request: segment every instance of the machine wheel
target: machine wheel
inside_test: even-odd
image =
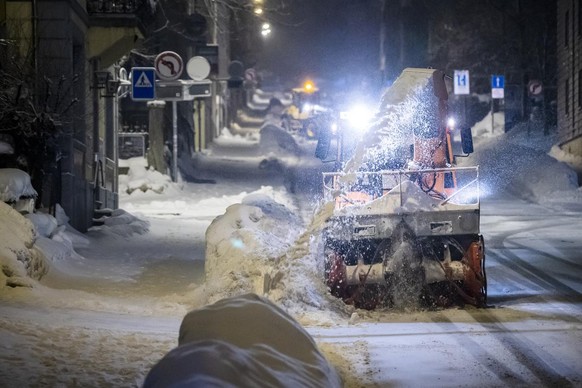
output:
[[[471,243],[467,252],[467,257],[468,265],[471,270],[466,275],[464,283],[464,287],[468,295],[474,299],[476,307],[485,307],[487,304],[487,283],[485,267],[485,248],[483,236],[479,236],[478,240]]]

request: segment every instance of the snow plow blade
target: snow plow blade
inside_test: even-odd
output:
[[[331,294],[359,308],[373,309],[379,307],[412,307],[422,305],[434,305],[469,304],[482,307],[487,303],[484,243],[479,231],[480,211],[477,167],[460,168],[363,172],[349,177],[341,173],[324,173],[324,189],[327,199],[335,202],[335,210],[327,222],[324,232],[325,280]],[[444,192],[423,190],[422,182],[437,178],[437,174],[452,174],[457,182],[454,191]]]

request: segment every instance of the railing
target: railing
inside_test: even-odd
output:
[[[448,168],[367,172],[360,172],[349,174],[341,172],[323,173],[324,198],[329,201],[335,200],[337,209],[355,205],[365,205],[383,197],[396,198],[395,202],[399,206],[403,206],[409,201],[413,200],[425,199],[434,207],[443,206],[449,203],[460,205],[480,205],[478,167],[454,167]],[[427,194],[419,198],[418,193]]]

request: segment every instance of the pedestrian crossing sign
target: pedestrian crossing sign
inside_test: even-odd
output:
[[[132,83],[131,94],[132,100],[137,101],[147,101],[155,99],[155,67],[135,67],[131,69],[131,85]]]

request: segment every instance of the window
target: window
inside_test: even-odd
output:
[[[566,11],[564,21],[564,41],[565,47],[568,47],[569,43],[569,11]]]
[[[569,115],[570,105],[569,107],[570,103],[569,98],[570,100],[569,91],[569,79],[566,79],[565,84],[565,95],[564,93],[565,100],[564,104],[565,110],[565,114],[568,115]]]

